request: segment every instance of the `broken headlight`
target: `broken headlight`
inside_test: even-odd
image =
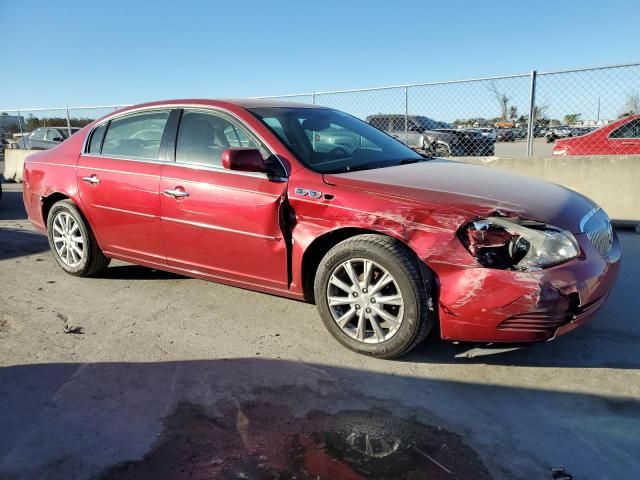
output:
[[[491,268],[526,270],[539,269],[559,264],[574,258],[580,254],[580,250],[576,240],[572,233],[542,223],[517,219],[508,219],[500,217],[490,217],[468,223],[459,230],[459,237],[467,249],[483,266]]]

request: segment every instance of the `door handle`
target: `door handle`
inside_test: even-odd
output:
[[[164,194],[168,196],[171,196],[175,198],[180,198],[189,197],[190,194],[188,192],[181,190],[174,189],[172,190],[164,190]]]
[[[98,184],[100,183],[100,179],[94,174],[92,175],[83,177],[82,180],[89,183],[90,184]]]

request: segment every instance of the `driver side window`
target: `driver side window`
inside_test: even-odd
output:
[[[46,137],[45,139],[48,141],[53,141],[57,138],[62,139],[62,134],[57,130],[51,128],[47,130]]]
[[[259,149],[264,157],[265,151],[243,128],[220,115],[206,112],[185,110],[180,121],[176,146],[176,162],[222,168],[221,156],[226,149],[234,147],[245,147]]]

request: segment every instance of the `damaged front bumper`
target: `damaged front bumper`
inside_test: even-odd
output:
[[[537,271],[523,271],[492,269],[481,267],[444,268],[436,271],[440,284],[439,312],[442,338],[448,340],[483,342],[532,342],[549,340],[568,332],[585,323],[602,307],[618,275],[621,253],[619,241],[615,233],[611,250],[607,258],[602,258],[585,233],[574,235],[581,249],[581,256],[563,264]]]

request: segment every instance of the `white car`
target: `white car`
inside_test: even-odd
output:
[[[476,131],[480,133],[485,137],[495,141],[496,137],[496,132],[494,128],[480,127],[481,128],[477,128],[469,129]]]

